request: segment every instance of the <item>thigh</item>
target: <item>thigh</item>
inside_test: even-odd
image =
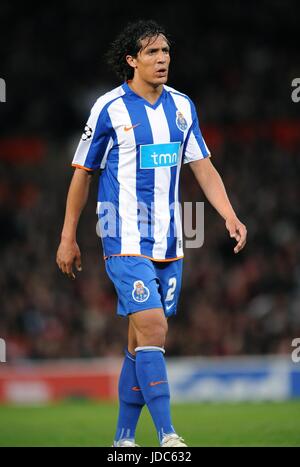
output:
[[[159,290],[159,282],[152,261],[146,258],[135,256],[112,256],[105,260],[106,270],[115,287],[118,297],[118,308],[117,313],[122,316],[126,316],[133,313],[144,310],[163,307]]]
[[[168,324],[162,307],[157,308],[142,310],[137,313],[132,313],[129,318],[132,325],[134,329],[137,340],[137,346],[153,346],[164,347],[166,334],[168,329]]]
[[[182,280],[182,276],[183,260],[182,259],[174,261],[159,263],[161,262],[153,262],[159,282],[159,291],[164,311],[166,317],[176,314],[178,302],[180,294]]]

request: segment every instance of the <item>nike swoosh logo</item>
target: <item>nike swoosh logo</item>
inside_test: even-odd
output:
[[[151,387],[154,386],[165,383],[168,383],[168,381],[157,381],[153,382],[150,382],[149,384]]]
[[[142,123],[137,123],[137,124],[130,126],[124,126],[124,131],[131,131],[129,130],[133,129],[141,124]]]
[[[174,305],[174,301],[171,305],[166,305],[166,309],[168,310]]]
[[[133,391],[140,391],[141,389],[139,387],[135,386],[131,388]]]

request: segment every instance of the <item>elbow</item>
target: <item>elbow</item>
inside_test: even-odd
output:
[[[76,167],[75,172],[74,170],[74,175],[73,177],[78,180],[82,180],[86,185],[90,185],[91,181],[93,177],[94,172],[89,170],[89,171],[83,168]]]

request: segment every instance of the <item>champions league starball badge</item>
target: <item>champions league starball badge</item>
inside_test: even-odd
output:
[[[85,141],[91,138],[93,132],[92,128],[87,125],[86,125],[84,129],[84,131],[81,138],[84,142]]]

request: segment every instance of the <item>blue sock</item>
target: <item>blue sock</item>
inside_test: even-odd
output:
[[[134,440],[136,427],[142,408],[145,403],[142,393],[140,389],[136,375],[136,363],[135,358],[127,349],[125,352],[125,357],[119,380],[119,413],[115,437],[115,441],[119,441],[121,439],[127,439]]]
[[[161,442],[164,435],[175,432],[171,422],[170,405],[170,394],[165,361],[164,356],[164,349],[163,348],[152,346],[147,347],[136,347],[136,374],[146,403],[153,420],[158,433],[159,441]]]

